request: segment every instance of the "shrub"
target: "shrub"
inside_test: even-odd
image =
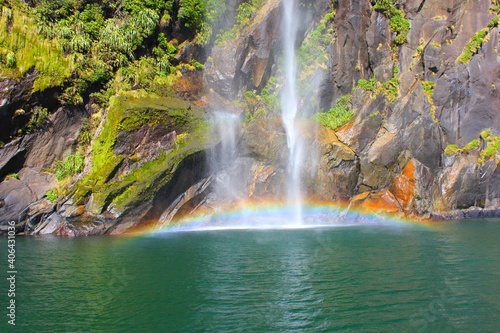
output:
[[[376,82],[374,77],[371,77],[373,78],[368,81],[364,79],[360,79],[358,82],[358,87],[363,89],[365,90],[372,91],[374,90],[375,82]]]
[[[261,92],[261,97],[262,101],[266,107],[270,112],[278,112],[281,108],[281,104],[279,99],[276,94],[276,88],[278,84],[278,77],[271,77]]]
[[[457,64],[468,64],[474,54],[478,52],[482,46],[487,40],[488,28],[484,28],[476,33],[466,45],[463,50],[461,54],[456,61]]]
[[[422,85],[425,93],[428,95],[432,96],[435,84],[434,82],[430,81],[422,81]]]
[[[480,158],[477,162],[481,164],[484,163],[485,159],[494,155],[500,150],[500,136],[496,136],[492,134],[489,130],[483,130],[480,135],[481,138],[486,141],[486,147],[481,151]]]
[[[460,148],[458,145],[454,144],[448,144],[445,149],[444,153],[446,156],[450,156],[467,151],[478,148],[480,145],[480,141],[479,139],[475,139],[466,144],[464,147]]]
[[[460,152],[461,151],[457,144],[448,144],[445,149],[444,152],[445,155],[447,156],[451,156],[456,154]]]
[[[323,126],[331,128],[333,130],[335,130],[349,122],[353,115],[353,112],[349,108],[349,102],[352,95],[345,95],[339,98],[335,106],[326,113],[317,113],[314,118]]]
[[[408,20],[407,20],[403,11],[395,6],[395,1],[391,0],[374,0],[372,2],[374,10],[378,11],[384,14],[390,21],[390,30],[396,34],[394,41],[395,44],[398,45],[404,44],[407,40],[407,35],[410,28],[410,24]]]
[[[63,160],[56,162],[56,171],[55,175],[58,180],[62,180],[68,176],[72,176],[79,173],[83,171],[84,161],[84,157],[79,154],[71,154],[66,156]]]
[[[489,22],[488,27],[493,28],[498,26],[499,24],[499,20],[500,18],[497,16],[496,16]]]
[[[43,124],[47,119],[49,115],[49,113],[47,109],[40,106],[35,106],[32,110],[32,114],[26,126],[26,130],[25,130],[28,134],[41,127]]]
[[[46,193],[46,197],[50,202],[54,202],[58,199],[59,195],[58,190],[56,189],[49,189]]]

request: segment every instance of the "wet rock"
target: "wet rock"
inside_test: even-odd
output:
[[[10,137],[17,134],[17,130],[20,129],[27,120],[27,115],[23,116],[14,117],[15,111],[22,108],[30,98],[32,93],[33,83],[37,76],[37,72],[32,70],[27,72],[25,76],[21,80],[3,79],[0,83],[0,142],[6,142],[10,141]]]
[[[316,179],[312,185],[311,194],[318,195],[326,199],[346,201],[356,193],[359,174],[360,170],[359,165],[359,160],[354,151],[347,146],[340,142],[335,134],[332,130],[325,128],[320,128],[318,139],[321,145],[320,153],[321,155]]]
[[[32,233],[37,225],[41,222],[46,220],[56,209],[56,204],[49,201],[45,199],[42,199],[30,205],[26,211],[25,209],[25,215],[20,217],[25,223],[24,227],[24,231],[28,234]]]
[[[55,233],[59,229],[63,228],[66,222],[65,221],[61,215],[55,212],[54,212],[44,221],[38,225],[36,227],[32,234],[37,235],[51,234]]]
[[[5,224],[11,221],[19,221],[19,215],[32,203],[37,200],[36,194],[22,181],[14,178],[11,178],[0,183],[0,224]]]
[[[259,117],[251,122],[248,126],[245,127],[243,138],[244,138],[244,145],[249,148],[250,154],[255,156],[258,160],[265,161],[268,163],[275,164],[282,167],[286,166],[288,159],[288,152],[286,138],[286,134],[282,124],[281,119],[277,118],[268,119],[263,117]]]
[[[40,169],[47,168],[55,161],[60,159],[67,154],[75,151],[78,140],[78,136],[82,123],[82,118],[83,114],[79,109],[65,108],[59,108],[56,112],[50,115],[48,126],[41,131],[35,133],[29,147],[24,166],[36,169]]]
[[[24,163],[27,150],[27,146],[23,143],[23,139],[19,138],[11,142],[3,147],[0,151],[0,179],[11,173],[16,172],[22,168]]]
[[[411,159],[404,168],[400,174],[395,177],[390,186],[389,189],[396,199],[397,199],[404,211],[408,213],[417,212],[417,214],[425,214],[428,208],[433,203],[428,193],[432,192],[433,178],[432,172],[425,166],[416,159]]]
[[[390,191],[386,189],[376,192],[365,192],[358,195],[352,198],[349,204],[349,210],[360,210],[364,212],[368,212],[378,214],[388,214],[393,215],[402,213],[403,209],[398,201]]]

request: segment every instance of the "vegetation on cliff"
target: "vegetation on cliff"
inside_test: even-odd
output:
[[[405,14],[402,10],[396,7],[396,1],[392,0],[372,0],[373,9],[382,13],[389,18],[390,22],[390,27],[391,31],[395,33],[394,44],[399,45],[403,44],[407,42],[407,36],[410,29],[410,22],[406,19]]]
[[[147,0],[73,1],[69,0],[11,1],[0,1],[0,72],[2,77],[20,80],[30,71],[36,74],[32,90],[43,92],[49,88],[55,89],[60,105],[79,105],[88,103],[95,112],[90,118],[85,118],[78,139],[79,149],[53,164],[49,169],[58,181],[57,187],[47,191],[47,197],[51,202],[64,195],[72,194],[77,202],[82,202],[92,194],[95,211],[111,202],[123,208],[131,201],[130,194],[143,199],[147,189],[156,188],[167,181],[169,176],[184,157],[204,148],[205,123],[199,110],[184,99],[190,100],[198,98],[198,70],[203,69],[201,48],[214,40],[212,29],[225,12],[225,0],[202,0]],[[159,123],[172,131],[174,146],[140,162],[133,152],[123,154],[114,150],[121,132],[135,133],[145,127],[152,131]],[[41,127],[55,109],[44,107],[43,101],[28,111],[18,110],[19,115],[28,114],[26,122],[18,134],[29,133]],[[86,155],[90,166],[72,189],[69,185],[84,170]],[[131,164],[124,170],[119,169],[124,163]]]
[[[353,114],[349,107],[349,103],[352,95],[344,95],[338,100],[334,107],[325,113],[319,113],[315,115],[315,117],[321,125],[335,130],[344,125],[352,118]]]

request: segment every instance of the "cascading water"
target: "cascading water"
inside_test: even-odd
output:
[[[286,131],[288,148],[289,154],[287,170],[287,188],[288,204],[292,207],[294,224],[301,224],[302,218],[302,206],[301,183],[300,175],[303,158],[303,145],[297,125],[298,107],[298,100],[296,88],[297,72],[297,68],[295,52],[295,46],[297,37],[299,18],[297,13],[295,0],[283,0],[282,4],[283,8],[283,42],[284,64],[284,90],[281,94],[282,114],[283,123]]]
[[[212,175],[215,175],[214,184],[214,190],[219,198],[230,199],[239,199],[242,185],[232,179],[228,173],[220,175],[220,171],[231,166],[235,159],[237,154],[237,148],[241,127],[241,121],[239,116],[235,114],[227,112],[215,112],[212,117],[211,121],[214,128],[214,141],[218,141],[221,143],[212,150],[208,156],[208,162]]]

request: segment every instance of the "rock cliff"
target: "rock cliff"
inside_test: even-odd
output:
[[[56,86],[33,94],[36,70],[27,72],[19,79],[8,78],[0,82],[2,141],[7,142],[0,151],[0,225],[15,219],[19,231],[31,234],[53,233],[64,236],[122,233],[139,226],[168,224],[175,217],[201,209],[215,210],[232,204],[231,199],[276,197],[284,196],[287,158],[286,137],[279,113],[281,42],[281,0],[252,1],[226,0],[223,17],[210,40],[204,46],[190,41],[178,18],[171,21],[165,31],[169,40],[187,38],[174,57],[181,63],[192,63],[196,59],[204,62],[204,69],[197,71],[180,70],[175,86],[162,96],[150,93],[144,84],[114,95],[100,112],[89,95],[80,106],[60,105],[56,97],[63,90]],[[310,156],[303,167],[303,190],[307,195],[343,203],[352,207],[416,218],[448,219],[500,215],[500,108],[499,5],[496,1],[423,0],[413,1],[316,0],[298,2],[302,23],[296,47],[299,61],[300,105],[303,132]],[[243,118],[237,154],[232,162],[217,169],[209,168],[206,155],[221,148],[220,142],[205,135],[210,129],[205,120],[215,110],[229,110]],[[51,109],[49,117],[36,131],[15,135],[23,127],[23,110],[39,111],[42,107]],[[82,156],[82,167],[63,183],[57,179],[57,163],[64,163],[66,156]],[[345,123],[329,128],[317,120],[317,113],[331,114],[341,106],[352,114]],[[237,193],[230,198],[217,191],[217,184],[228,180],[238,184]],[[56,187],[61,193],[53,198],[49,196]],[[88,119],[94,119],[92,129],[88,129]]]

